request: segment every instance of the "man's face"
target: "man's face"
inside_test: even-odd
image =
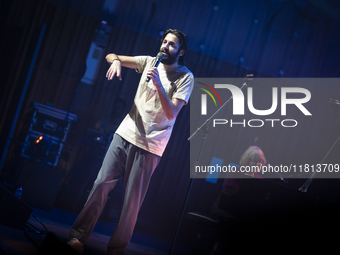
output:
[[[170,65],[178,61],[178,58],[183,55],[183,52],[178,50],[180,46],[178,37],[173,34],[170,33],[169,32],[163,40],[160,50],[163,54],[163,58],[161,62],[166,65]]]

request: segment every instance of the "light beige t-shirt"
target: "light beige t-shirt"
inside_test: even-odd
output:
[[[152,81],[146,82],[146,74],[149,68],[152,67],[155,61],[155,57],[145,56],[136,56],[137,72],[142,73],[141,79],[135,96],[134,103],[130,111],[126,116],[116,131],[116,133],[134,145],[159,156],[162,156],[171,134],[175,120],[168,120],[163,110],[157,90]],[[161,62],[157,68],[161,82],[170,100],[173,98],[184,100],[187,104],[193,87],[194,81],[194,75],[184,66],[172,69],[167,69]]]

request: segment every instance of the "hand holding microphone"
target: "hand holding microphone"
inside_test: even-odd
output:
[[[156,57],[156,61],[152,67],[157,67],[163,58],[163,56],[164,56],[162,52],[159,52]],[[146,80],[146,82],[149,82],[150,80],[149,76]]]

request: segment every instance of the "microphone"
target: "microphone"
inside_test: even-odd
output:
[[[246,81],[252,81],[254,79],[254,75],[252,74],[247,74],[245,78],[243,79]]]
[[[153,66],[153,67],[157,67],[162,59],[163,59],[163,55],[164,56],[162,52],[159,52],[156,57],[156,61]],[[150,78],[148,78],[147,77],[146,82],[149,82],[150,80]]]
[[[244,86],[249,86],[246,84],[254,79],[254,75],[252,74],[247,74],[245,78],[244,79],[245,83],[244,81],[243,85],[241,89],[243,89]]]

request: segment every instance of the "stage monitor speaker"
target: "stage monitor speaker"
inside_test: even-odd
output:
[[[63,173],[52,167],[46,166],[47,165],[42,166],[33,162],[26,161],[24,165],[24,171],[27,176],[27,178],[22,186],[22,195],[21,199],[25,202],[30,206],[36,208],[47,211],[51,211],[53,209],[54,203],[60,188],[61,182],[63,177]]]
[[[23,230],[33,210],[25,203],[18,198],[3,186],[0,186],[0,224],[18,229]]]
[[[59,239],[56,235],[51,232],[48,232],[45,239],[38,252],[37,255],[78,255],[80,254],[64,242]]]

